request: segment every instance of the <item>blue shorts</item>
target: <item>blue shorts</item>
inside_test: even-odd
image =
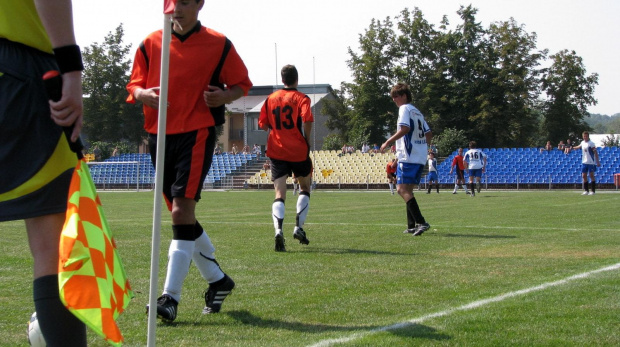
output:
[[[397,180],[397,184],[419,184],[421,179],[423,169],[425,166],[425,164],[401,163],[399,161],[397,168],[396,176]]]
[[[592,164],[582,164],[582,168],[581,172],[584,173],[594,173],[598,170],[597,169],[596,165]]]
[[[482,169],[469,169],[469,176],[472,177],[482,177]]]
[[[434,181],[438,181],[438,176],[436,171],[430,171],[427,176],[427,181],[429,182]]]

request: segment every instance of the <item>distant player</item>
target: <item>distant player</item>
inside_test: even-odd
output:
[[[281,71],[281,75],[284,88],[269,95],[262,107],[259,118],[259,127],[264,130],[269,131],[266,155],[272,160],[271,170],[275,193],[275,199],[272,205],[272,214],[275,231],[275,251],[285,252],[285,242],[282,230],[285,211],[286,185],[287,178],[293,175],[297,180],[300,192],[297,201],[297,214],[293,237],[305,245],[310,244],[303,227],[308,213],[312,178],[312,162],[309,155],[310,148],[309,140],[314,120],[311,110],[310,98],[296,89],[298,85],[298,73],[296,67],[292,65],[285,65]]]
[[[583,139],[580,145],[574,147],[571,149],[581,149],[582,153],[582,176],[584,191],[581,195],[595,195],[596,185],[595,174],[598,165],[600,168],[599,156],[595,144],[589,138],[589,132],[585,131],[582,133]],[[590,186],[588,183],[588,173],[590,177]],[[591,186],[592,192],[588,191]]]
[[[456,177],[455,186],[452,194],[456,194],[458,188],[462,188],[466,193],[468,193],[467,189],[464,187],[465,183],[464,174],[465,166],[463,160],[463,148],[458,148],[458,154],[454,157],[451,166],[450,173],[451,175],[456,168]]]
[[[434,152],[430,151],[428,155],[429,157],[427,161],[428,169],[427,179],[428,185],[428,189],[427,194],[431,193],[433,181],[435,184],[436,188],[436,192],[439,193],[438,173],[437,168],[437,161],[436,161]]]
[[[474,182],[474,176],[477,184],[477,192],[480,193],[481,185],[481,179],[482,175],[485,171],[487,162],[487,155],[480,149],[476,147],[476,141],[470,141],[469,146],[469,150],[465,153],[464,160],[468,164],[469,174],[469,181],[471,192],[471,196],[474,197],[475,195],[475,190],[476,186]]]
[[[397,160],[398,159],[394,158],[386,165],[386,173],[390,190],[392,195],[394,195],[394,188],[396,184],[396,180]]]

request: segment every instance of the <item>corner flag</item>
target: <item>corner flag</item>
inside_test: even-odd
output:
[[[164,14],[172,14],[174,11],[176,3],[176,0],[164,0]]]

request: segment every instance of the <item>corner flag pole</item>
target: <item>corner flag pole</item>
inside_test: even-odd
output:
[[[161,212],[163,196],[163,171],[165,155],[165,145],[167,114],[168,86],[169,70],[169,55],[171,36],[171,13],[164,13],[164,20],[162,42],[159,105],[157,141],[156,148],[155,188],[154,197],[152,238],[149,301],[148,328],[147,346],[151,347],[155,347],[155,340],[157,307],[156,300],[158,289],[158,280],[160,245],[161,223]]]

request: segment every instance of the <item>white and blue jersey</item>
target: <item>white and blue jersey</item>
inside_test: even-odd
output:
[[[399,163],[408,163],[424,165],[426,163],[427,153],[426,133],[431,131],[421,112],[411,104],[405,104],[399,107],[399,114],[397,124],[397,132],[404,126],[409,127],[409,131],[407,134],[396,141],[396,155]]]
[[[470,149],[465,153],[464,157],[464,161],[467,161],[469,170],[473,170],[482,169],[484,166],[484,160],[487,156],[482,150],[478,148],[473,148],[475,149]]]
[[[595,146],[594,142],[590,141],[582,141],[582,143],[580,144],[582,152],[582,164],[595,165],[596,165],[594,153]]]

